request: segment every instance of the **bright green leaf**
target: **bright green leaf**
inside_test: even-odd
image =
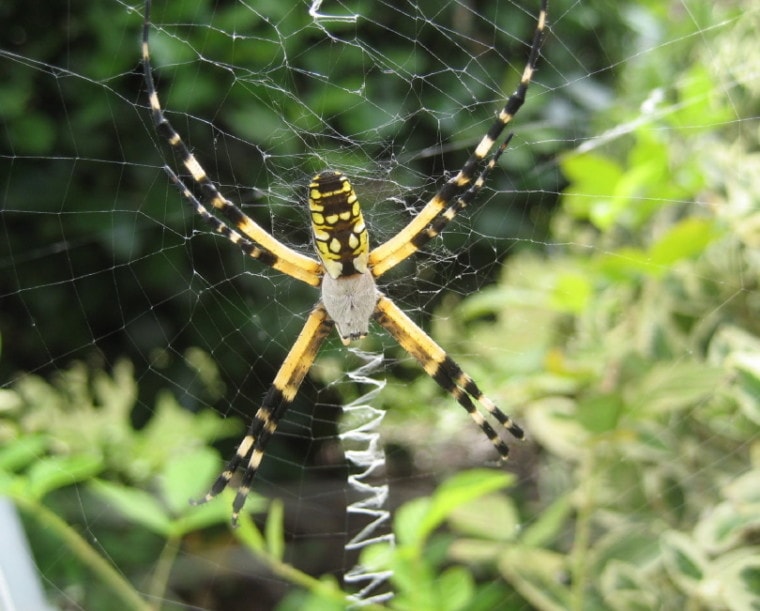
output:
[[[10,471],[17,471],[39,459],[44,454],[49,442],[49,436],[41,433],[39,434],[31,434],[23,436],[9,442],[0,449],[0,469],[4,469]]]
[[[641,249],[632,247],[622,247],[615,251],[605,253],[594,260],[594,268],[600,273],[616,281],[625,281],[643,275],[660,275],[663,270],[653,263],[649,254]]]
[[[512,483],[515,477],[510,474],[492,470],[478,469],[461,473],[445,481],[436,491],[433,496],[421,523],[418,534],[422,539],[426,538],[448,518],[452,511],[464,504],[475,500],[487,494],[506,487]]]
[[[461,609],[466,609],[474,594],[475,590],[475,586],[473,578],[469,570],[463,567],[451,567],[438,576],[436,580],[438,604],[435,609],[450,611],[457,611]]]
[[[227,524],[230,522],[231,510],[230,504],[224,501],[224,497],[217,497],[213,502],[209,502],[198,505],[190,505],[188,502],[188,509],[181,517],[173,519],[171,527],[171,534],[175,537],[181,537],[186,534],[219,524]]]
[[[551,302],[554,307],[561,311],[566,312],[579,313],[584,311],[592,295],[592,289],[590,275],[577,272],[564,272],[559,275],[556,280],[552,291]]]
[[[459,536],[449,544],[447,551],[447,558],[453,561],[471,566],[476,565],[489,565],[494,563],[497,558],[503,544],[492,540],[474,539]]]
[[[43,458],[33,464],[27,471],[28,488],[31,495],[37,499],[41,499],[44,495],[53,490],[90,479],[103,469],[103,461],[101,456],[97,455],[80,454],[75,456],[55,456]]]
[[[189,508],[189,499],[198,498],[203,495],[219,471],[219,457],[216,452],[208,448],[201,447],[172,457],[167,461],[160,479],[162,495],[170,511],[176,515],[187,513]]]
[[[518,512],[512,500],[504,495],[488,495],[471,502],[463,504],[453,509],[450,514],[448,520],[449,525],[459,533],[496,541],[511,541],[517,536],[520,522]]]
[[[607,215],[601,212],[614,204],[613,197],[623,176],[623,170],[617,163],[607,158],[588,153],[564,156],[560,167],[570,183],[563,193],[563,206],[568,213],[581,220],[594,220],[598,223],[600,228],[605,229],[610,225],[607,221],[601,222]]]
[[[407,545],[419,545],[425,536],[422,530],[422,524],[423,524],[432,504],[431,499],[422,497],[408,502],[398,509],[394,518],[394,531],[400,544]]]
[[[714,223],[707,219],[690,217],[681,221],[668,230],[648,251],[653,264],[665,267],[681,259],[693,257],[702,253],[706,247],[716,236]]]

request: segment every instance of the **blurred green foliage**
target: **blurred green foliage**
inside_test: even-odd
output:
[[[759,599],[760,331],[758,320],[760,161],[758,157],[757,3],[595,1],[550,8],[554,28],[526,107],[515,125],[517,140],[478,208],[413,268],[402,269],[389,291],[405,304],[433,311],[430,330],[478,382],[528,429],[531,445],[513,445],[519,478],[483,471],[465,472],[395,512],[396,548],[370,548],[362,558],[368,567],[394,570],[392,609],[753,609]],[[213,553],[229,511],[229,500],[189,508],[221,463],[210,442],[239,433],[238,425],[205,409],[208,404],[245,416],[271,379],[315,294],[273,274],[261,274],[226,243],[214,240],[188,213],[160,170],[164,158],[147,116],[138,62],[140,7],[119,2],[58,4],[6,2],[0,10],[0,159],[3,182],[0,328],[5,345],[0,366],[0,490],[24,509],[40,569],[61,595],[87,608],[156,606],[203,587],[190,559],[211,557],[219,584],[235,577]],[[420,20],[402,19],[394,12],[360,25],[332,25],[327,37],[285,4],[182,1],[156,5],[153,45],[159,88],[169,115],[223,189],[280,238],[309,248],[299,190],[321,164],[336,164],[356,175],[379,238],[399,224],[401,206],[417,207],[443,171],[457,168],[499,104],[496,91],[513,87],[534,15],[500,3],[474,3],[483,20],[463,21],[459,3],[419,2]],[[400,352],[380,399],[389,409],[384,439],[406,449],[419,466],[431,453],[436,478],[458,469],[452,457],[470,452],[466,416]],[[223,547],[243,546],[276,577],[299,587],[281,608],[342,609],[344,596],[333,574],[315,580],[288,562],[284,508],[274,502],[260,531],[247,519]],[[322,371],[342,371],[343,357],[328,350],[321,360]],[[317,392],[307,384],[298,407],[309,412]],[[504,47],[487,49],[491,23]],[[578,145],[554,164],[558,147],[573,141]],[[417,42],[400,49],[392,30]],[[361,1],[352,10],[369,12],[375,4]],[[55,562],[65,548],[77,561]],[[319,400],[341,400],[331,387]]]

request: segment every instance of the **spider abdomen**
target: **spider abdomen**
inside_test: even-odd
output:
[[[363,274],[367,271],[368,247],[368,235],[357,196],[348,179],[342,173],[330,170],[325,170],[314,177],[310,183],[308,196],[315,247],[328,275],[334,279],[359,274]]]
[[[330,318],[334,321],[338,333],[344,345],[348,345],[353,340],[367,336],[370,319],[375,310],[380,295],[370,270],[363,273],[334,278],[328,274],[324,276],[322,283],[322,302]]]

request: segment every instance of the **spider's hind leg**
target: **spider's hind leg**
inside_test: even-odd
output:
[[[233,503],[232,524],[236,524],[269,441],[275,432],[279,422],[292,403],[324,340],[334,325],[322,304],[318,304],[311,312],[302,330],[279,370],[262,403],[253,418],[247,434],[239,445],[235,454],[215,481],[208,493],[200,499],[191,502],[195,504],[204,503],[212,499],[224,490],[233,478],[235,471],[244,464],[242,479]]]
[[[482,393],[470,376],[465,373],[452,358],[387,297],[381,296],[377,304],[375,319],[398,341],[400,345],[420,363],[427,373],[463,407],[492,443],[504,461],[509,457],[509,448],[493,427],[477,409],[474,401],[478,403],[516,439],[524,439],[524,432],[514,421]]]

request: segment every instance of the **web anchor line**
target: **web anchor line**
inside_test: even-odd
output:
[[[380,443],[379,427],[385,415],[384,411],[374,407],[370,404],[386,385],[386,381],[373,379],[370,375],[379,369],[383,361],[383,355],[365,352],[351,348],[351,352],[363,360],[364,364],[347,374],[352,382],[373,387],[369,391],[343,407],[344,416],[343,423],[347,428],[338,435],[346,448],[345,456],[353,468],[348,477],[348,486],[360,496],[346,508],[348,516],[357,516],[363,520],[363,527],[344,546],[345,551],[356,553],[373,544],[384,543],[392,547],[395,543],[394,535],[387,526],[390,521],[390,512],[387,507],[389,488],[387,484],[372,483],[373,476],[385,469],[385,455]],[[358,564],[344,574],[344,582],[358,587],[358,591],[347,597],[353,607],[386,602],[395,594],[387,589],[387,583],[392,575],[392,571],[374,571]]]

